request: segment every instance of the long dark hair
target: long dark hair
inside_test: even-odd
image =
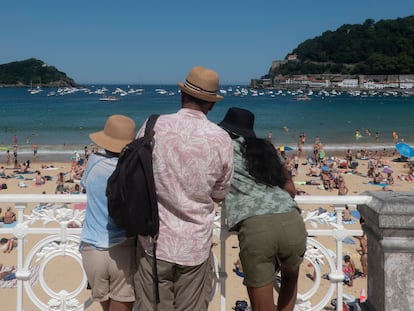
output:
[[[267,140],[259,138],[246,138],[242,146],[241,151],[245,161],[249,174],[256,179],[256,182],[265,184],[271,186],[278,186],[283,188],[286,182],[286,178],[284,165],[275,148],[272,143]]]

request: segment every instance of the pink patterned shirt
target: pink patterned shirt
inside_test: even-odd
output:
[[[155,144],[153,152],[154,180],[157,192],[160,221],[160,230],[157,242],[157,259],[188,266],[199,265],[207,259],[210,253],[215,207],[214,201],[223,200],[229,191],[233,173],[233,148],[230,136],[217,125],[208,120],[204,113],[192,109],[182,108],[177,113],[166,115],[161,115],[155,125]],[[141,242],[147,253],[151,255],[151,244],[147,237],[140,237]],[[145,123],[140,130],[137,136],[142,136],[145,128]]]

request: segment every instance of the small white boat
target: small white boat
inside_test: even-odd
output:
[[[120,101],[118,100],[120,99],[115,96],[105,96],[98,99],[101,101]]]
[[[298,101],[304,101],[311,100],[311,97],[310,97],[306,95],[299,95],[294,98]]]

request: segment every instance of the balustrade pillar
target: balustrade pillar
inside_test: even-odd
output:
[[[367,311],[399,311],[414,310],[414,193],[408,192],[380,191],[370,191],[361,194],[371,196],[372,200],[368,204],[358,205],[357,209],[365,220],[363,228],[367,235],[368,251],[368,299],[364,306]]]

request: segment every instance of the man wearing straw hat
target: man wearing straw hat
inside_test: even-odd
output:
[[[152,244],[148,237],[139,237],[145,254],[139,258],[139,266],[135,279],[138,310],[207,310],[212,287],[212,272],[210,258],[215,207],[216,202],[222,201],[228,193],[233,173],[233,151],[231,139],[225,131],[207,119],[207,114],[222,97],[217,94],[220,79],[215,71],[199,66],[191,69],[184,83],[178,82],[181,93],[181,109],[176,113],[160,116],[155,125],[153,157],[154,178],[157,194],[160,222],[160,228],[156,248],[160,304],[155,304],[152,276]],[[143,136],[145,123],[139,131],[138,136]]]
[[[107,120],[103,130],[89,135],[92,141],[105,150],[106,154],[95,153],[90,155],[80,183],[87,192],[87,204],[85,217],[82,230],[80,250],[82,255],[82,261],[91,289],[92,298],[101,304],[103,310],[132,310],[135,299],[133,277],[136,270],[136,263],[135,259],[136,245],[135,239],[127,238],[124,230],[117,227],[108,215],[107,198],[105,194],[107,180],[116,167],[119,155],[124,146],[134,140],[136,133],[136,126],[134,120],[122,115],[112,115]]]

